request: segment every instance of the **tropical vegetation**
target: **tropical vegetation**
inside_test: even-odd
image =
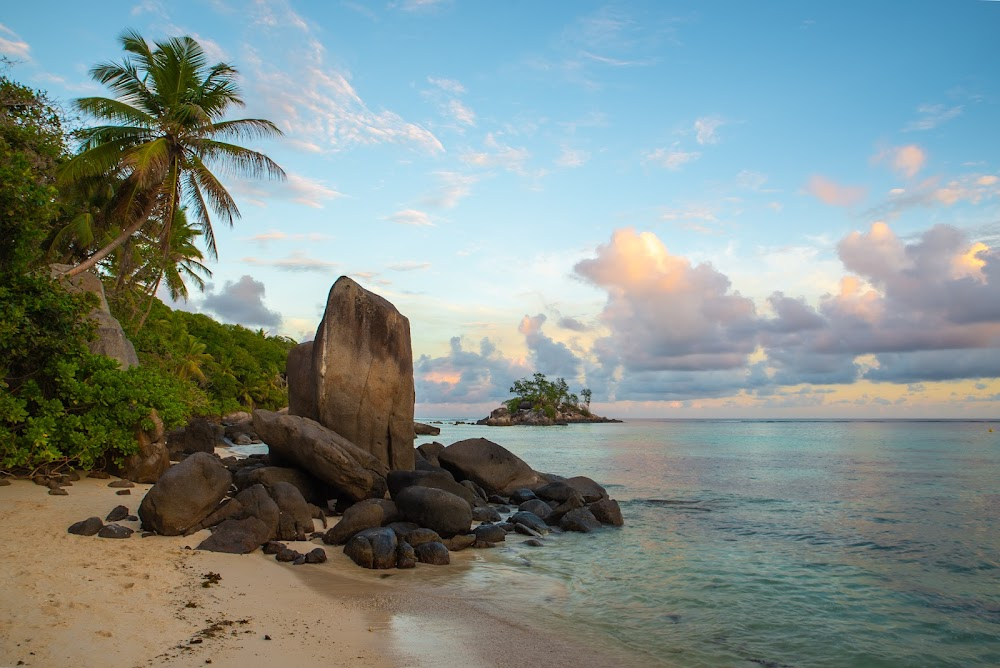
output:
[[[544,413],[548,418],[555,418],[557,413],[574,412],[589,416],[591,389],[584,388],[581,392],[586,402],[581,406],[579,396],[570,392],[567,382],[562,377],[550,382],[543,373],[536,373],[530,378],[523,378],[515,381],[509,391],[516,396],[505,402],[505,406],[513,414],[524,408]]]
[[[137,449],[136,429],[151,427],[154,409],[169,429],[194,415],[215,415],[257,407],[278,408],[288,402],[284,380],[285,358],[294,341],[236,325],[222,325],[205,316],[168,309],[156,296],[163,288],[173,299],[188,297],[190,289],[201,289],[211,273],[204,261],[217,253],[209,211],[229,225],[240,215],[235,202],[212,170],[220,168],[237,175],[283,178],[283,172],[269,157],[238,142],[280,135],[273,123],[262,119],[225,120],[227,110],[243,105],[232,65],[209,65],[201,46],[187,36],[150,44],[131,30],[121,37],[125,60],[96,66],[90,74],[114,93],[113,98],[93,97],[76,100],[76,108],[99,123],[68,135],[61,111],[46,95],[0,75],[0,470],[25,472],[68,465],[89,467],[119,462]],[[93,268],[104,284],[109,304],[136,348],[141,364],[123,371],[117,362],[88,350],[95,329],[87,315],[97,304],[91,295],[70,294],[54,274],[74,275]]]

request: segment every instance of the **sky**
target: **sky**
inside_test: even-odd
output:
[[[110,94],[87,74],[91,66],[123,58],[118,36],[129,27],[153,41],[186,34],[196,38],[211,58],[237,67],[246,107],[229,118],[267,118],[284,136],[254,144],[285,168],[285,182],[224,179],[243,214],[234,227],[215,225],[219,254],[207,290],[176,306],[302,341],[313,337],[334,280],[345,274],[392,302],[410,320],[418,416],[482,416],[509,396],[511,382],[538,371],[593,392],[593,409],[615,417],[731,418],[997,418],[1000,414],[1000,130],[1000,2],[981,0],[855,2],[655,2],[400,0],[386,2],[262,0],[113,0],[99,4],[41,1],[6,6],[0,18],[0,52],[15,63],[8,76],[48,93],[71,110],[74,97]]]

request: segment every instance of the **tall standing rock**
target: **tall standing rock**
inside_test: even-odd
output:
[[[289,412],[313,419],[375,456],[390,469],[414,469],[413,424],[414,394],[412,354],[408,319],[385,299],[366,290],[349,278],[341,276],[329,292],[326,309],[310,351],[308,343],[298,347],[289,355],[288,374],[291,394]]]

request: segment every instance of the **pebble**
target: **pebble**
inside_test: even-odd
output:
[[[64,489],[58,487],[49,490],[48,494],[58,496],[67,496],[70,494]]]
[[[115,488],[130,488],[134,487],[134,483],[130,481],[122,479],[123,480],[114,481],[108,484],[108,487]]]

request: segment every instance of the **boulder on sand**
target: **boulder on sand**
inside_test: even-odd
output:
[[[345,545],[344,553],[360,566],[371,569],[387,569],[396,567],[398,542],[395,532],[387,528],[370,528],[357,534]]]
[[[472,510],[470,505],[462,498],[443,490],[427,487],[412,486],[402,489],[394,499],[401,515],[404,519],[433,530],[444,537],[467,533],[472,523]]]
[[[508,495],[519,488],[534,488],[545,481],[526,463],[518,457],[498,444],[482,438],[477,438],[460,441],[448,446],[441,451],[438,457],[441,466],[452,473],[457,480],[472,480],[488,494]]]
[[[255,517],[250,516],[242,519],[228,519],[224,521],[215,528],[211,536],[198,545],[197,549],[202,550],[235,554],[246,554],[265,544],[268,540],[269,528],[261,521]]]
[[[153,426],[149,429],[145,429],[140,425],[136,427],[135,436],[139,448],[136,453],[125,457],[121,467],[114,467],[116,472],[121,478],[140,483],[155,483],[163,473],[170,469],[170,458],[165,439],[164,425],[156,410],[152,409],[149,416]]]
[[[355,501],[384,494],[387,469],[377,458],[361,449],[339,434],[308,418],[262,410],[255,410],[253,416],[255,429],[263,441],[267,443],[273,457],[292,464],[332,487],[337,493]]]
[[[232,481],[230,473],[215,456],[205,453],[196,453],[166,471],[147,493],[140,505],[138,513],[144,528],[162,535],[181,535],[188,528],[197,524],[216,508],[229,489]]]
[[[368,499],[357,503],[348,508],[338,522],[326,532],[323,538],[324,543],[332,545],[338,545],[346,543],[355,535],[361,531],[371,528],[377,528],[394,521],[398,514],[395,504],[391,501],[382,499]]]
[[[293,389],[288,411],[315,420],[376,457],[389,469],[413,469],[414,422],[413,418],[414,398],[413,368],[409,321],[387,300],[366,290],[349,278],[341,276],[330,290],[324,315],[319,325],[312,345],[293,350],[287,369],[289,386]]]
[[[390,495],[395,498],[398,493],[407,487],[414,486],[431,487],[449,492],[466,500],[471,506],[475,504],[475,496],[471,491],[461,484],[456,482],[448,472],[415,471],[390,471],[387,477],[387,483]]]

